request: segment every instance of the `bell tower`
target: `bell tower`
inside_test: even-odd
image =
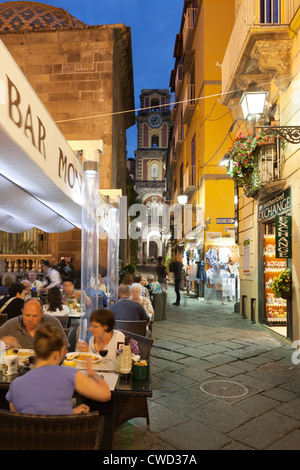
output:
[[[165,184],[166,176],[165,165],[170,133],[172,127],[169,90],[165,89],[142,89],[140,97],[140,110],[136,118],[138,138],[137,139],[138,147],[135,153],[135,189],[139,196],[142,203],[146,205],[150,212],[154,204],[158,211],[162,206],[165,189]],[[143,259],[153,256],[155,258],[162,254],[161,242],[158,241],[158,232],[160,232],[159,238],[161,235],[161,227],[155,235],[156,246],[147,238],[147,248],[143,245]]]

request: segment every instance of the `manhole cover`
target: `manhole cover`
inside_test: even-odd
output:
[[[199,392],[218,400],[222,401],[228,404],[232,404],[256,394],[262,391],[254,388],[250,386],[245,386],[242,384],[231,380],[219,379],[214,379],[212,378],[201,383],[195,383],[186,387],[195,392]]]
[[[248,394],[248,389],[243,385],[235,382],[224,380],[217,380],[213,381],[209,381],[205,382],[200,385],[200,390],[204,393],[213,397],[218,398],[226,398],[231,399],[242,398]]]

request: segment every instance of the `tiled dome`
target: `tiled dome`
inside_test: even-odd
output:
[[[16,32],[24,30],[36,31],[39,30],[50,30],[59,28],[72,28],[80,26],[85,26],[85,24],[69,14],[69,13],[61,8],[59,8],[41,3],[26,1],[12,1],[0,4],[0,33],[7,32]]]

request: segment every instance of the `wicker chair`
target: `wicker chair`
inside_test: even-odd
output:
[[[115,320],[115,329],[118,330],[124,330],[141,335],[146,336],[146,332],[147,320],[130,321],[120,320]]]
[[[2,326],[7,320],[7,314],[2,314],[1,312],[0,317],[0,326]]]
[[[68,325],[69,318],[68,315],[57,315],[56,317],[60,322],[63,328],[63,329],[67,329]]]
[[[92,412],[85,414],[55,416],[33,415],[16,413],[4,410],[0,410],[0,450],[99,450],[101,442],[104,428],[104,418],[97,412]]]
[[[148,408],[147,397],[145,396],[125,396],[119,396],[116,402],[115,425],[115,429],[117,428],[127,421],[131,419],[139,417],[146,418],[148,429],[150,425],[150,421]],[[131,338],[137,341],[140,352],[141,359],[149,360],[150,356],[150,353],[153,341],[153,339],[133,333],[128,331],[122,330],[125,336],[130,340]]]
[[[151,348],[153,343],[153,339],[124,330],[119,330],[122,331],[125,336],[128,340],[133,339],[137,341],[140,352],[141,359],[149,360],[150,356]]]

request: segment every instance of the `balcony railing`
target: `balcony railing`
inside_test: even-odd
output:
[[[189,124],[191,120],[194,113],[196,103],[195,98],[195,86],[194,84],[192,85],[187,85],[185,92],[183,106],[183,124]]]
[[[188,8],[187,7],[185,20],[183,28],[183,50],[186,51],[191,49],[193,41],[195,26],[197,15],[197,13],[198,9],[194,8]]]
[[[43,272],[42,271],[42,261],[47,260],[51,262],[52,258],[52,255],[47,255],[25,254],[0,254],[0,260],[6,260],[6,272],[19,273],[21,274],[30,271],[31,269],[35,270],[39,273]]]
[[[189,195],[195,191],[196,187],[196,166],[194,165],[188,166],[190,165],[188,165],[183,178],[183,190],[185,194]]]
[[[180,93],[183,80],[183,67],[180,63],[180,65],[178,65],[176,69],[175,84],[175,92],[177,96],[180,96]]]
[[[239,8],[234,25],[222,63],[222,93],[228,91],[231,80],[235,73],[239,60],[241,54],[243,50],[249,34],[250,30],[254,28],[261,28],[262,31],[269,27],[277,28],[281,25],[288,25],[291,21],[300,5],[300,0],[286,0],[284,3],[280,0],[243,0]]]
[[[175,147],[174,147],[176,155],[180,155],[180,154],[184,141],[184,127],[183,125],[179,125],[176,127],[175,134],[175,143],[174,141]]]

